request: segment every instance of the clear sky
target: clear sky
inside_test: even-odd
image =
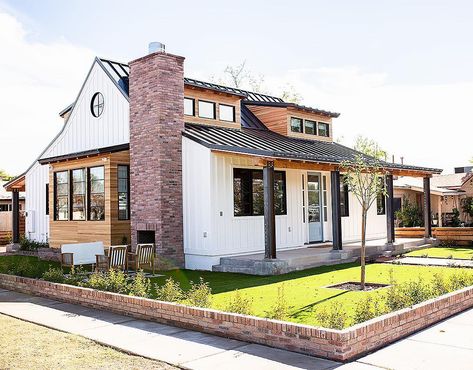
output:
[[[305,105],[340,112],[342,116],[334,121],[334,134],[343,144],[352,145],[355,137],[360,134],[374,139],[398,160],[402,155],[406,163],[439,167],[451,173],[454,166],[467,165],[473,154],[472,143],[473,53],[473,1],[400,0],[292,1],[158,1],[0,0],[0,146],[0,167],[14,174],[21,173],[30,165],[59,130],[62,123],[57,113],[74,100],[95,55],[126,62],[146,54],[148,41],[165,42],[167,51],[185,56],[186,76],[204,79],[221,75],[226,65],[236,65],[244,60],[255,75],[264,74],[266,88],[275,91],[289,83],[301,94]]]

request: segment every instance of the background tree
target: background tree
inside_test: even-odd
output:
[[[386,196],[386,190],[384,184],[384,178],[385,172],[382,167],[379,158],[383,156],[384,151],[380,150],[376,142],[366,139],[360,140],[358,147],[359,152],[353,160],[342,162],[340,167],[344,174],[344,182],[348,187],[349,191],[353,194],[358,201],[361,207],[361,263],[360,286],[361,290],[365,290],[366,272],[365,260],[366,258],[366,239],[367,219],[368,211],[376,200],[379,195]]]
[[[2,169],[0,169],[0,179],[4,181],[9,181],[15,177],[9,174],[5,171]]]

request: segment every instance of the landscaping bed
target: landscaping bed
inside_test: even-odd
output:
[[[454,246],[452,247],[436,247],[419,250],[410,252],[406,254],[406,256],[417,257],[429,257],[438,258],[461,259],[466,259],[468,260],[473,259],[473,247],[466,247]]]

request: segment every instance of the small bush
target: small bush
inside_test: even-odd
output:
[[[385,312],[381,307],[380,297],[378,295],[374,296],[369,295],[358,301],[355,307],[355,311],[353,319],[355,324],[370,320],[381,315],[385,313]]]
[[[266,312],[268,318],[279,320],[286,320],[289,315],[289,307],[286,299],[284,291],[285,287],[283,283],[282,285],[278,287],[276,300],[274,304],[269,311]]]
[[[341,330],[346,326],[347,322],[347,314],[342,305],[332,303],[328,308],[324,308],[317,311],[316,316],[317,320],[318,320],[322,327]]]
[[[82,282],[86,281],[87,277],[87,275],[82,266],[80,266],[76,268],[74,266],[70,268],[72,269],[68,275],[65,275],[65,283],[67,284],[74,285],[78,285]]]
[[[166,281],[164,285],[161,286],[155,285],[156,293],[156,299],[169,302],[179,302],[184,299],[184,293],[179,284],[170,277]]]
[[[249,298],[241,295],[240,291],[236,290],[233,297],[229,301],[226,307],[225,306],[225,311],[241,314],[248,315],[252,315],[253,311],[252,306],[253,302],[252,298]]]
[[[56,268],[50,267],[48,270],[43,273],[42,277],[44,280],[56,283],[64,283],[65,281],[65,277],[62,269],[60,268]]]
[[[144,272],[140,270],[129,285],[129,294],[134,296],[147,298],[149,297],[150,289],[150,283],[149,279],[145,277]]]
[[[197,307],[207,308],[211,306],[211,299],[212,301],[211,293],[211,289],[206,281],[205,283],[201,276],[199,283],[191,282],[191,286],[190,290],[186,293],[186,300],[189,305]]]
[[[453,255],[451,254],[446,257],[448,259],[453,259]]]
[[[471,285],[473,284],[473,274],[470,273],[465,270],[461,270],[460,272],[452,274],[449,278],[449,290],[452,291],[458,290]]]
[[[410,281],[405,283],[401,285],[401,291],[405,298],[406,306],[412,306],[416,304],[420,303],[431,298],[432,296],[430,286],[424,282],[422,278],[420,278],[416,281]]]
[[[419,257],[424,258],[428,258],[428,254],[426,253],[424,254],[423,254]]]
[[[21,237],[20,240],[20,250],[27,251],[36,251],[40,248],[49,248],[49,244],[48,243],[40,242],[29,239],[25,237]]]
[[[117,271],[112,269],[107,272],[95,272],[89,276],[89,280],[80,284],[82,286],[88,287],[94,289],[112,292],[126,294],[128,293],[129,289],[126,275],[121,271]]]
[[[432,279],[431,283],[431,287],[432,295],[435,296],[440,296],[449,292],[449,288],[448,283],[443,274],[436,272],[438,273],[434,273]]]

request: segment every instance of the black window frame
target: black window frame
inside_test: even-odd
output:
[[[384,193],[384,191],[379,191],[381,192],[378,192],[376,201],[377,215],[386,215],[386,197]],[[385,187],[385,183],[384,178],[380,177],[378,180],[381,184],[383,190]]]
[[[218,117],[220,121],[226,122],[236,122],[236,109],[234,105],[224,104],[219,104],[219,117]],[[222,106],[232,108],[232,120],[230,121],[231,120],[222,119],[220,114],[221,112],[221,108]]]
[[[90,104],[90,107],[91,113],[95,118],[99,118],[102,114],[104,110],[104,97],[102,93],[100,92],[95,92],[92,97]],[[97,106],[97,112],[95,112],[94,107]],[[96,105],[95,103],[96,98],[98,101]],[[101,98],[102,102],[99,102]]]
[[[340,185],[340,213],[341,217],[349,217],[349,191],[348,184],[341,182]]]
[[[204,119],[216,120],[216,103],[211,101],[204,100],[200,100],[199,98],[198,103],[198,109],[199,107],[198,117]],[[201,102],[204,103],[208,103],[213,105],[213,118],[205,117],[201,116],[200,108],[200,104]]]
[[[318,125],[317,121],[304,119],[304,133],[308,135],[317,135],[318,129]],[[307,125],[306,125],[308,122],[313,123],[313,127],[314,131],[313,133],[308,133],[306,129]]]
[[[192,116],[195,117],[195,100],[194,98],[184,97],[184,115],[188,116]],[[188,100],[192,101],[192,114],[189,114],[185,113],[185,101]]]
[[[263,205],[261,213],[255,213],[255,209],[254,202],[255,198],[254,187],[255,183],[254,182],[255,179],[262,179],[263,171],[258,169],[242,168],[235,168],[233,170],[233,217],[243,217],[264,216],[264,203]],[[274,171],[275,177],[274,181],[275,193],[275,215],[287,215],[287,188],[286,171]],[[244,211],[237,213],[236,211],[235,182],[235,178],[246,179],[242,181],[247,181],[246,188],[247,190],[245,194],[242,194],[242,198],[246,196],[246,199],[242,199],[241,202],[247,202],[240,208]],[[277,198],[277,194],[281,192],[276,188],[277,182],[282,180],[282,201],[278,202]],[[278,211],[277,206],[278,204],[284,209]],[[259,198],[264,197],[264,193],[259,194]],[[236,173],[240,173],[239,177]],[[243,189],[240,191],[243,193]],[[241,184],[242,188],[243,184]]]
[[[326,122],[317,122],[317,135],[319,136],[326,137],[330,137],[330,124]],[[319,127],[320,125],[324,125],[326,128],[326,135],[324,135],[320,134],[320,131]]]
[[[290,117],[290,128],[291,132],[298,133],[304,133],[304,120],[302,118],[294,117]],[[293,120],[297,120],[300,121],[300,131],[294,131],[293,128],[293,123],[292,125]]]
[[[118,203],[117,201],[118,212],[117,216],[118,220],[123,221],[130,220],[130,166],[127,164],[118,164],[117,167],[117,197]],[[126,193],[124,192],[120,192],[120,186],[119,184],[121,179],[119,175],[120,173],[119,168],[121,167],[126,167],[127,179],[126,177],[127,183],[126,199],[127,213],[127,217],[125,218],[121,218],[120,215],[120,194]]]
[[[70,214],[69,219],[72,221],[87,221],[87,217],[88,201],[87,203],[88,183],[87,178],[88,172],[85,167],[80,167],[69,170],[69,189],[70,187],[69,194],[69,210]],[[80,219],[74,219],[74,182],[73,175],[74,171],[83,171],[84,180],[79,183],[84,183],[84,194],[78,194],[84,196],[84,205],[83,203],[84,218]]]
[[[87,218],[86,216],[87,221],[99,222],[107,220],[106,219],[106,195],[105,176],[106,178],[105,170],[105,166],[103,165],[99,165],[97,166],[92,166],[87,168]],[[92,193],[90,170],[95,168],[103,168],[104,174],[103,178],[103,196],[104,200],[103,213],[103,218],[101,219],[91,219],[91,195],[96,194],[102,194],[102,193]],[[102,179],[99,179],[99,181],[102,181]]]
[[[69,221],[70,219],[70,190],[69,185],[70,187],[69,171],[67,170],[61,170],[59,171],[55,171],[53,175],[54,187],[54,199],[53,203],[54,207],[54,218],[53,216],[54,221]],[[57,184],[58,186],[57,177],[58,173],[66,173],[67,183],[67,195],[62,195],[59,197],[65,197],[67,200],[67,217],[64,219],[59,219],[58,216],[58,210],[57,205],[58,201],[58,197]]]
[[[46,192],[45,195],[45,203],[46,201],[45,208],[45,215],[49,215],[49,183],[47,183],[45,187]]]

